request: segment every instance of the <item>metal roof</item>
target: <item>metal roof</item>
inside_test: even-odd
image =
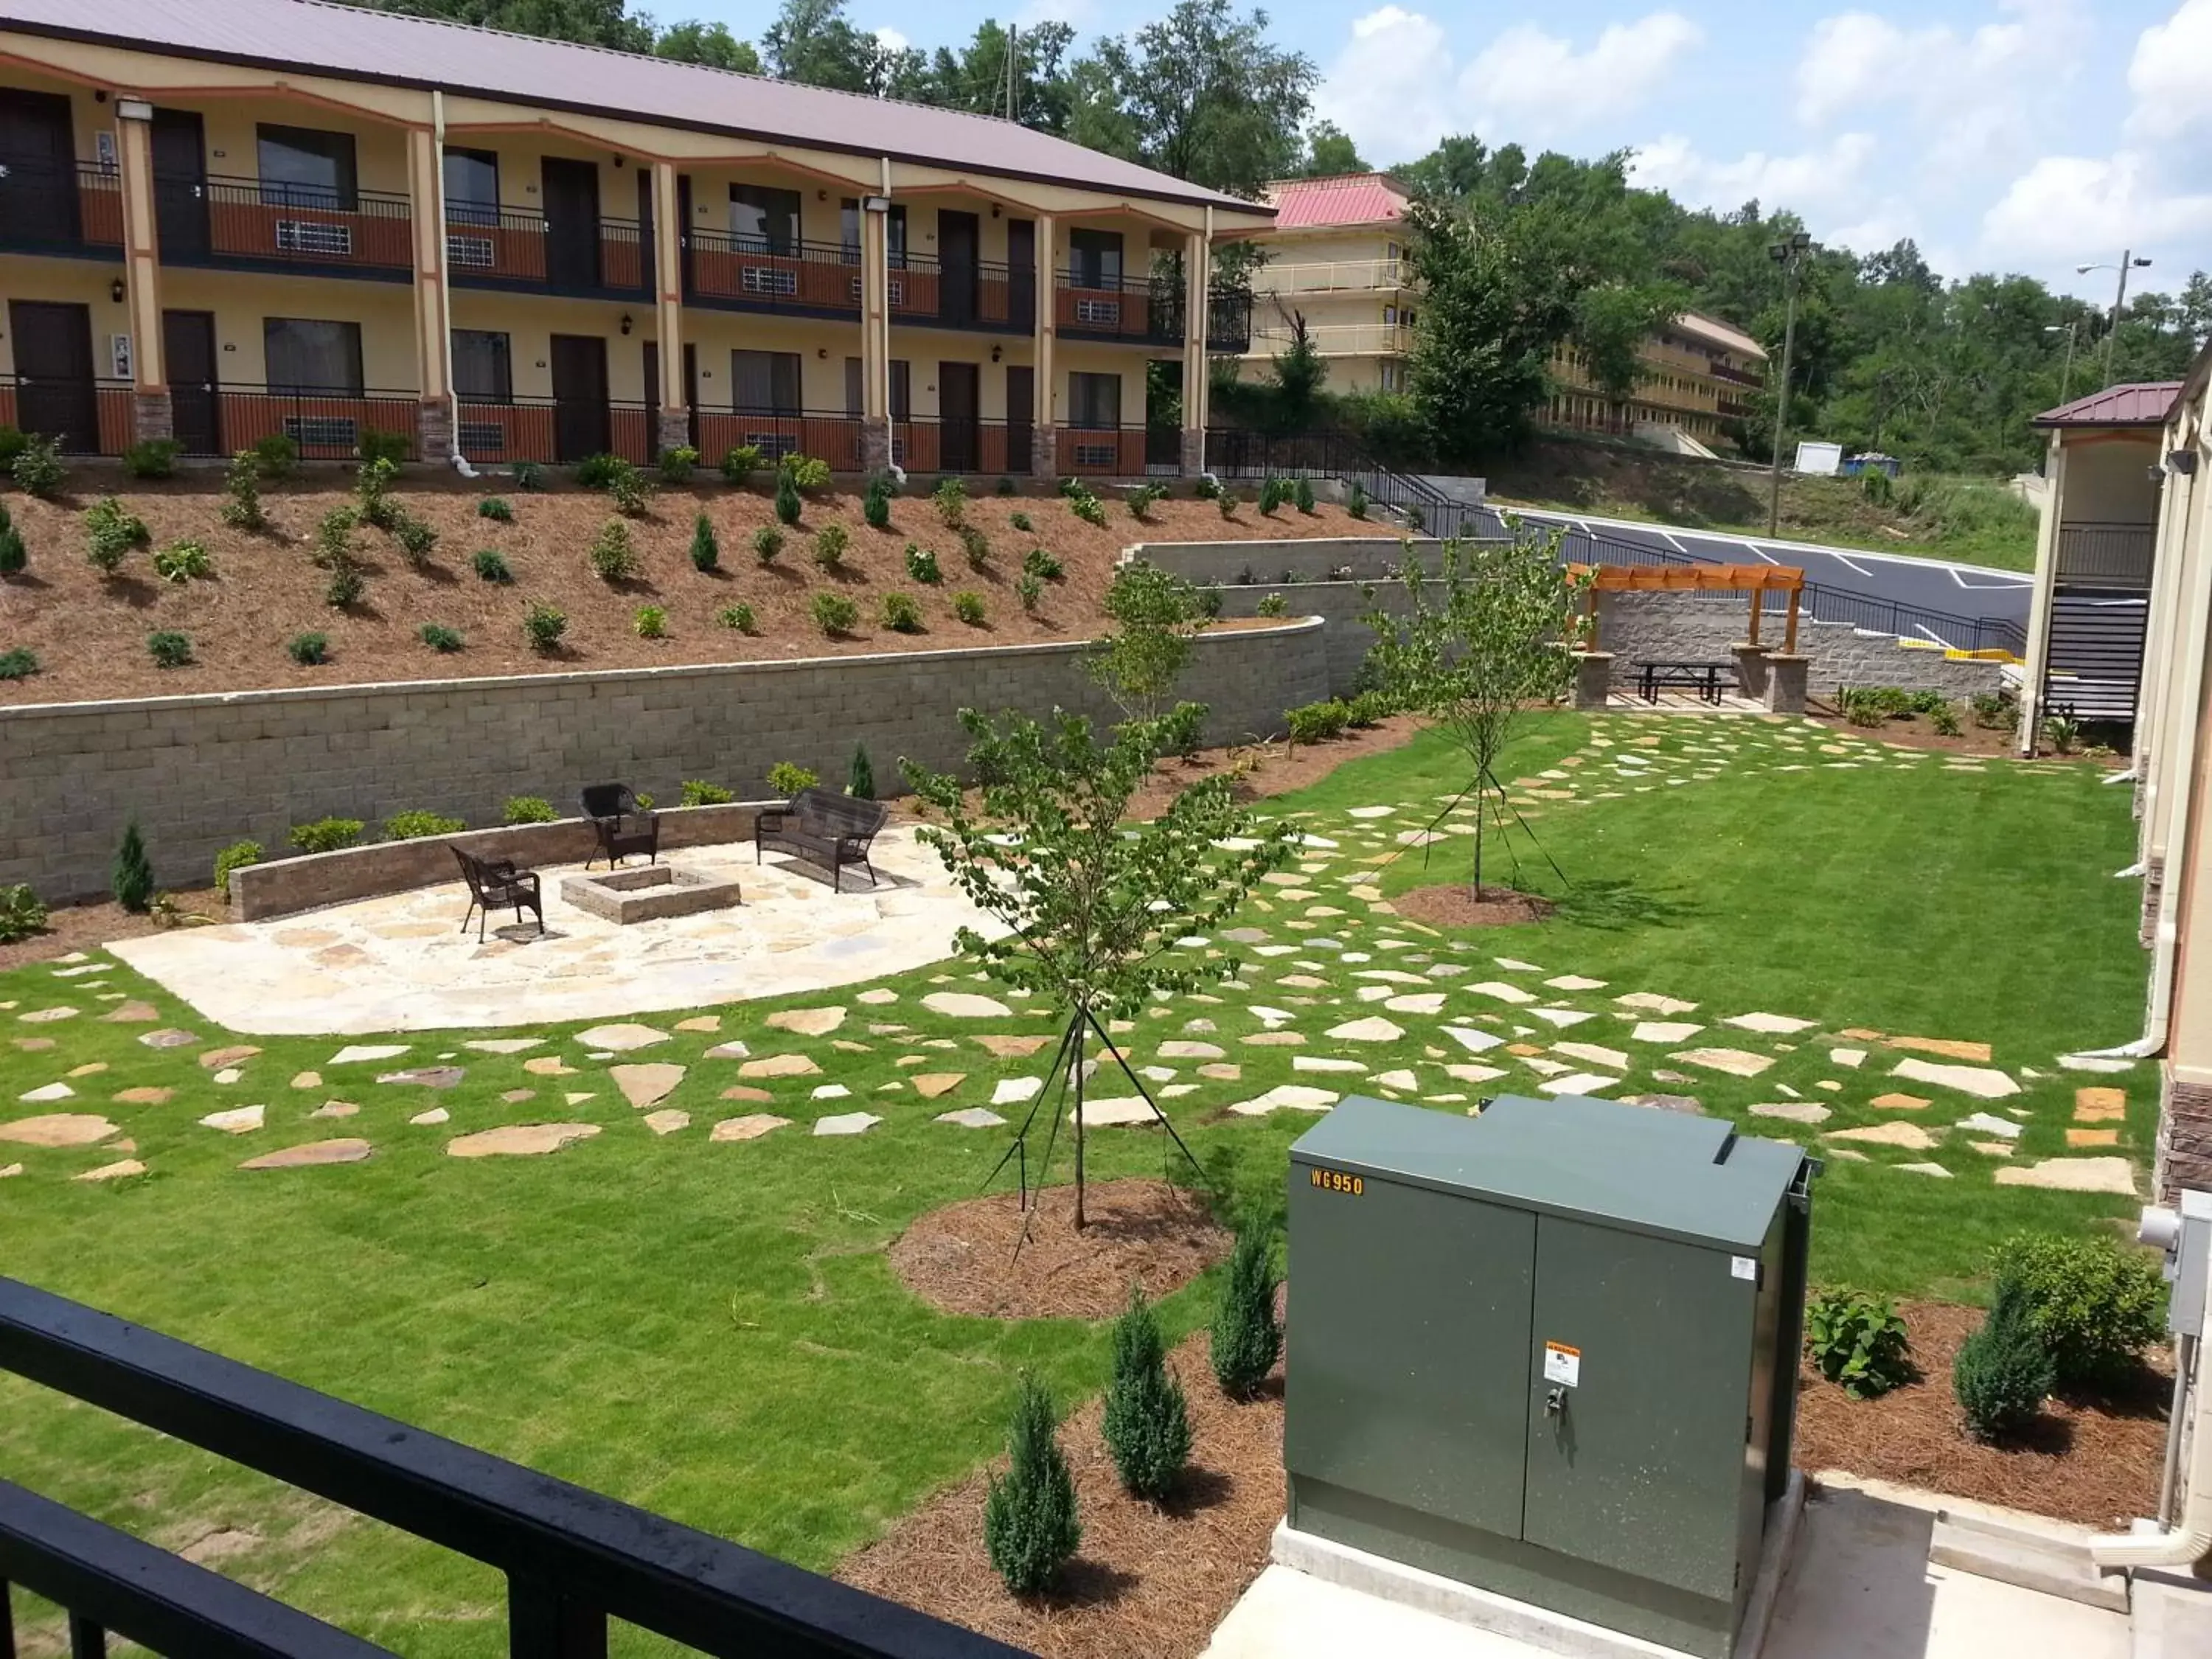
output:
[[[1547,1100],[1509,1095],[1494,1099],[1477,1118],[1360,1097],[1347,1097],[1292,1146],[1292,1160],[1503,1201],[1516,1206],[1756,1254],[1780,1203],[1806,1160],[1799,1148],[1789,1144],[1737,1136],[1729,1121],[1571,1095]]]
[[[643,56],[313,0],[0,0],[0,27],[167,55],[468,94],[502,100],[1066,185],[1106,193],[1220,207],[1265,216],[1268,209],[992,117],[890,100]]]
[[[1266,196],[1277,210],[1277,231],[1366,225],[1401,221],[1411,198],[1387,173],[1368,173],[1314,179],[1276,180],[1267,185]]]
[[[2162,427],[2184,383],[2177,380],[2118,385],[2085,396],[2036,416],[2031,424],[2041,428],[2063,427],[2071,428]]]
[[[1766,360],[1768,354],[1757,341],[1734,326],[1699,313],[1686,312],[1674,317],[1673,325],[1679,330],[1741,354],[1762,361]]]

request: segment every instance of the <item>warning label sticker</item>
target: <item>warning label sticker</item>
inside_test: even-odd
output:
[[[1555,1341],[1547,1341],[1545,1346],[1544,1376],[1547,1382],[1570,1387],[1578,1387],[1581,1356],[1579,1349]]]
[[[1759,1263],[1755,1258],[1735,1255],[1731,1259],[1731,1272],[1734,1278],[1756,1282],[1758,1277]]]

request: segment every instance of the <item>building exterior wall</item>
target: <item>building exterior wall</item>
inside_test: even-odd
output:
[[[2096,442],[2067,438],[2067,477],[2060,517],[2061,524],[2106,523],[2149,526],[2157,520],[2160,487],[2148,476],[2160,458],[2160,433],[2151,432],[2098,434]]]
[[[1257,239],[1269,258],[1253,273],[1254,313],[1252,349],[1239,362],[1239,374],[1245,380],[1261,380],[1268,373],[1273,356],[1289,343],[1294,314],[1302,314],[1330,369],[1326,389],[1335,393],[1403,389],[1404,360],[1412,349],[1411,292],[1404,261],[1406,235],[1400,225],[1387,224],[1273,233]]]

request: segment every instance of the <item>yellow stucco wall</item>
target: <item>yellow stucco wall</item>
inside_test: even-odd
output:
[[[2154,429],[2139,434],[2098,434],[2098,441],[2084,441],[2086,435],[2066,437],[2065,484],[2062,507],[2063,522],[2078,524],[2100,522],[2148,525],[2156,521],[2160,489],[2147,471],[2160,458],[2160,434]]]

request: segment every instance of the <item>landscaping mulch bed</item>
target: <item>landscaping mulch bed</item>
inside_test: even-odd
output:
[[[991,1569],[983,1541],[982,1516],[991,1474],[1003,1471],[1005,1458],[933,1499],[838,1567],[838,1578],[1052,1659],[1187,1659],[1202,1650],[1214,1629],[1266,1564],[1271,1534],[1284,1511],[1280,1372],[1256,1400],[1238,1404],[1224,1398],[1208,1365],[1205,1332],[1178,1344],[1169,1361],[1186,1393],[1194,1434],[1193,1460],[1177,1496],[1158,1508],[1125,1495],[1100,1435],[1101,1402],[1094,1398],[1073,1414],[1059,1435],[1073,1474],[1082,1528],[1081,1547],[1053,1591],[1030,1601],[1012,1597]]]
[[[1085,1229],[1074,1230],[1073,1186],[1054,1186],[1032,1194],[1033,1209],[1024,1215],[1017,1193],[1000,1193],[948,1206],[918,1218],[890,1248],[889,1261],[902,1282],[929,1304],[949,1313],[989,1317],[1101,1319],[1120,1313],[1133,1281],[1155,1300],[1189,1282],[1227,1254],[1233,1241],[1198,1199],[1158,1180],[1131,1178],[1086,1185]]]
[[[1397,915],[1427,925],[1445,927],[1475,927],[1519,925],[1545,921],[1557,909],[1553,901],[1501,886],[1484,886],[1478,894],[1467,884],[1443,884],[1415,889],[1392,897],[1390,903]]]
[[[1860,726],[1844,719],[1839,708],[1809,701],[1807,713],[1816,720],[1839,732],[1907,748],[1972,756],[2017,758],[2017,737],[2012,731],[1979,726],[1969,718],[1963,718],[1959,734],[1948,736],[1936,732],[1928,715],[1915,714],[1891,716],[1875,727]]]
[[[0,944],[0,972],[34,963],[54,960],[76,951],[91,951],[107,941],[140,937],[161,931],[149,915],[131,913],[112,901],[52,908],[46,929],[22,940]],[[182,910],[220,921],[227,918],[227,907],[211,888],[173,891],[172,896]]]
[[[2080,1398],[2048,1401],[2039,1423],[2015,1444],[1989,1446],[1969,1437],[1953,1392],[1950,1367],[1962,1341],[1983,1322],[1984,1310],[1946,1304],[1900,1304],[1922,1379],[1874,1401],[1856,1401],[1808,1369],[1802,1373],[1795,1462],[1805,1470],[1837,1469],[2092,1526],[2120,1528],[2155,1508],[2172,1376],[2156,1358],[2142,1370],[2136,1390],[2112,1399]]]
[[[1322,781],[1346,763],[1395,750],[1410,741],[1425,725],[1418,716],[1400,715],[1322,742],[1294,745],[1280,742],[1255,742],[1203,751],[1193,760],[1164,759],[1147,785],[1131,799],[1129,817],[1146,821],[1160,816],[1181,790],[1223,771],[1240,771],[1236,794],[1245,801],[1293,792]]]

